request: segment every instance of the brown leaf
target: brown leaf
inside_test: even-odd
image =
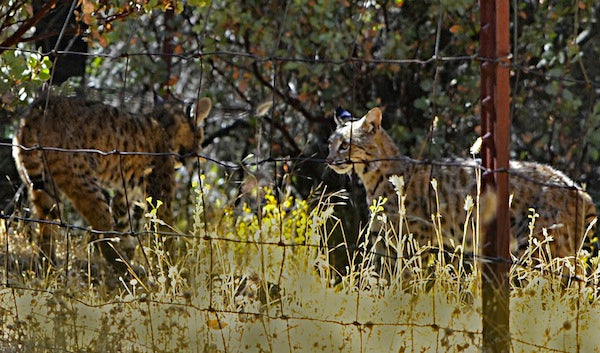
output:
[[[101,37],[98,37],[98,43],[104,48],[106,48],[108,45],[107,39],[103,36],[99,36]]]
[[[462,31],[462,26],[457,24],[451,26],[449,30],[452,34],[455,34]]]
[[[101,46],[105,49],[108,45],[107,39],[102,35],[99,33],[97,29],[92,29],[91,32],[91,37],[95,39],[99,44]]]
[[[81,6],[81,8],[84,14],[89,15],[87,14],[91,15],[94,12],[95,8],[94,4],[89,0],[83,0]]]
[[[85,13],[83,17],[83,22],[87,25],[92,25],[94,22],[94,18],[91,14],[87,13]]]
[[[216,319],[212,319],[208,320],[208,327],[215,330],[219,330],[224,328],[228,326],[227,325],[226,323]]]
[[[173,77],[170,77],[168,81],[168,85],[171,86],[175,85],[179,80],[179,77],[175,76],[171,76]]]
[[[239,81],[238,88],[242,93],[246,92],[248,88],[249,84],[247,80],[243,79]]]
[[[298,99],[300,102],[304,102],[308,100],[309,99],[309,95],[310,94],[303,92],[298,95]]]
[[[33,8],[31,4],[25,4],[24,7],[25,10],[29,16],[33,16]]]

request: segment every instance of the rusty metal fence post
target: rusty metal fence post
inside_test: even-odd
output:
[[[482,272],[483,338],[482,347],[484,352],[510,352],[509,307],[509,277],[510,263],[501,259],[510,259],[510,229],[508,208],[509,188],[508,180],[509,152],[510,129],[509,102],[510,97],[509,74],[510,47],[509,42],[509,7],[508,0],[480,0],[481,21],[480,40],[481,72],[481,122],[483,142],[482,149],[482,162],[487,171],[483,173],[482,182],[483,193],[496,192],[496,213],[494,219],[488,224],[484,224],[481,229],[484,233],[483,254],[488,261],[483,261]]]

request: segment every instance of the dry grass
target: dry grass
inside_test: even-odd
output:
[[[256,208],[243,206],[236,210],[230,209],[220,191],[204,183],[203,189],[197,188],[197,201],[186,256],[170,263],[161,237],[145,240],[145,251],[149,254],[153,276],[108,290],[105,283],[91,283],[76,273],[66,280],[61,270],[41,276],[12,271],[8,273],[13,286],[0,289],[0,351],[12,352],[316,352],[479,352],[481,348],[481,300],[479,268],[467,272],[464,265],[468,260],[459,250],[456,254],[460,260],[449,263],[429,261],[419,254],[421,249],[409,236],[396,243],[384,233],[380,241],[394,245],[407,258],[388,265],[390,275],[381,280],[371,271],[374,257],[364,256],[336,282],[328,263],[328,251],[320,246],[338,225],[333,209],[340,195],[322,195],[314,205],[287,196],[278,201],[268,189]],[[600,321],[600,306],[596,289],[600,278],[597,272],[590,270],[585,283],[567,283],[558,275],[567,262],[546,257],[541,261],[525,254],[525,267],[513,267],[513,276],[521,283],[511,291],[511,335],[513,352],[599,352],[600,343],[595,324]],[[74,257],[85,256],[84,245],[73,242]],[[2,228],[2,235],[10,232],[12,240],[19,239],[18,230]],[[360,248],[366,255],[373,249]]]

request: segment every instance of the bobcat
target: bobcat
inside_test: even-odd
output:
[[[203,139],[202,122],[210,112],[212,104],[209,98],[203,98],[197,101],[195,119],[188,118],[181,109],[173,109],[168,103],[147,115],[134,115],[102,103],[85,101],[81,99],[50,95],[37,100],[22,119],[13,141],[13,155],[21,178],[26,183],[33,208],[33,215],[42,220],[55,220],[60,218],[59,196],[65,196],[93,229],[99,231],[124,231],[128,229],[127,214],[127,204],[133,205],[135,201],[143,201],[143,194],[165,203],[159,209],[159,217],[168,222],[171,216],[170,205],[173,195],[175,157],[167,153],[196,152]],[[99,241],[101,251],[106,260],[118,271],[123,272],[127,269],[123,262],[131,258],[136,245],[132,237],[123,236],[119,246],[115,246],[106,240]],[[53,226],[40,222],[41,250],[46,258],[54,259]],[[117,154],[102,155],[94,152],[70,152],[56,149],[93,149],[107,152],[112,151],[166,153],[161,155]],[[113,197],[107,197],[109,190],[113,193]]]
[[[420,244],[437,244],[432,218],[438,211],[441,215],[442,238],[445,244],[463,244],[466,215],[463,206],[467,195],[476,196],[477,189],[475,170],[480,167],[475,160],[459,159],[445,160],[427,164],[416,162],[402,156],[391,138],[381,127],[382,114],[380,108],[372,108],[362,119],[340,123],[330,138],[328,161],[330,167],[339,174],[349,174],[354,170],[365,186],[368,203],[380,197],[388,198],[383,207],[388,219],[397,226],[399,222],[398,200],[393,185],[387,180],[394,175],[404,176],[406,219],[402,230],[403,234],[413,233]],[[510,162],[510,191],[513,195],[510,211],[511,232],[512,236],[511,251],[519,253],[525,249],[529,242],[529,209],[534,208],[538,214],[534,236],[539,239],[544,239],[542,228],[546,228],[548,232],[555,239],[550,244],[552,255],[561,257],[572,256],[579,250],[588,226],[596,216],[595,206],[590,196],[565,175],[549,166],[531,162]],[[465,251],[473,252],[472,230],[465,238]],[[437,192],[439,199],[439,210],[435,193],[430,182],[434,177],[437,181]],[[376,233],[383,225],[378,222],[372,226]]]

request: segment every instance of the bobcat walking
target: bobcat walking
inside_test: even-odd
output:
[[[329,139],[328,165],[338,174],[349,174],[354,170],[366,189],[368,203],[381,196],[389,199],[383,208],[389,220],[395,225],[399,223],[398,200],[392,184],[387,180],[394,175],[403,176],[405,181],[406,201],[406,221],[401,231],[406,234],[413,233],[420,244],[437,244],[431,214],[441,213],[442,237],[445,243],[463,244],[466,214],[463,208],[466,195],[476,196],[476,184],[475,169],[479,167],[475,160],[456,159],[427,164],[412,163],[403,158],[390,136],[381,127],[382,114],[379,108],[373,108],[361,119],[340,124]],[[595,206],[590,196],[565,175],[549,166],[531,162],[510,162],[510,192],[514,195],[510,209],[511,231],[512,236],[511,249],[513,253],[523,251],[528,245],[529,208],[534,208],[540,217],[536,220],[534,236],[539,239],[543,239],[542,227],[555,239],[550,244],[552,255],[561,257],[574,256],[579,249],[588,226],[596,216]],[[472,233],[466,232],[465,251],[473,252]],[[439,199],[439,210],[437,205],[436,196],[430,182],[434,177],[437,181],[437,192]],[[373,224],[375,232],[381,228],[382,224]]]
[[[172,152],[179,153],[196,152],[204,138],[201,124],[211,110],[211,101],[207,97],[197,101],[195,119],[187,117],[182,110],[173,109],[167,104],[146,115],[131,114],[105,104],[60,96],[47,96],[36,101],[21,121],[13,142],[13,154],[20,176],[27,186],[34,216],[42,220],[57,220],[60,215],[60,197],[65,196],[93,229],[99,231],[124,231],[128,229],[127,212],[127,202],[143,201],[143,195],[165,202],[159,209],[159,217],[168,222],[171,216],[170,205],[173,196],[175,156],[166,154]],[[105,240],[99,242],[102,254],[117,271],[124,272],[127,267],[118,259],[129,260],[135,247],[132,237],[123,237],[120,246]],[[54,227],[40,222],[41,251],[48,258],[54,258]],[[116,154],[102,155],[98,153],[59,151],[55,149],[91,149],[103,151],[150,152],[158,155],[126,154]],[[113,196],[107,199],[107,191],[111,191]]]

